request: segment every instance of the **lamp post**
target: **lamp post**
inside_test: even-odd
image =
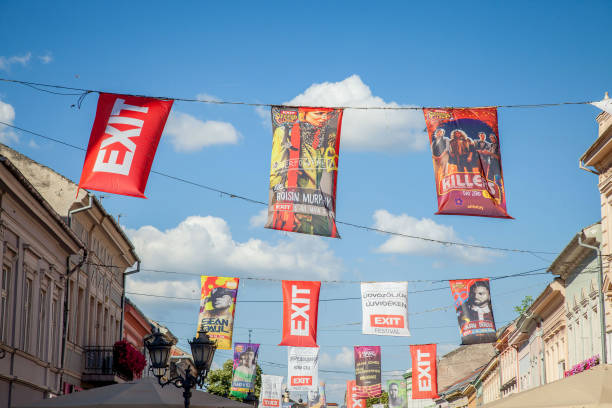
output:
[[[177,342],[173,339],[171,340],[157,329],[152,333],[144,338],[144,343],[149,353],[151,361],[151,370],[161,386],[163,387],[169,384],[173,384],[178,388],[183,388],[184,404],[185,408],[189,408],[190,399],[192,395],[191,389],[197,386],[202,386],[211,366],[212,361],[216,350],[216,343],[210,340],[206,331],[198,331],[198,337],[189,342],[191,349],[196,371],[195,376],[191,374],[191,367],[188,367],[184,376],[178,375],[162,382],[162,378],[166,373],[169,366],[170,352],[172,346]]]

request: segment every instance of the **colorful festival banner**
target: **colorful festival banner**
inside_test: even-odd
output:
[[[319,347],[288,347],[288,373],[287,390],[292,391],[318,391],[319,384],[318,381],[318,363]]]
[[[265,408],[280,408],[282,405],[282,385],[283,377],[279,376],[262,374],[261,379],[262,383],[259,401],[259,406]]]
[[[362,330],[363,334],[385,335],[392,336],[410,336],[410,332],[408,326],[408,286],[407,282],[361,282],[362,309]]]
[[[232,383],[230,391],[230,395],[245,399],[250,391],[251,393],[254,389],[259,344],[245,343],[234,343],[234,357]]]
[[[285,346],[308,347],[318,347],[316,343],[317,335],[318,304],[320,287],[321,283],[314,281],[282,281],[283,297],[283,335],[281,343],[278,345]]]
[[[156,150],[174,100],[162,100],[151,98],[112,94],[100,93],[94,122],[78,187],[111,193],[145,198],[144,193]]]
[[[496,334],[496,330],[492,308],[489,281],[488,277],[481,279],[476,279],[454,280],[449,281],[452,295],[455,302],[457,317],[463,344],[489,343],[497,341]]]
[[[412,364],[412,399],[434,399],[438,397],[437,388],[436,344],[426,344],[424,345],[410,345],[410,349]]]
[[[343,109],[272,106],[271,110],[273,138],[269,191],[269,200],[267,228],[339,238],[335,220],[337,172]]]
[[[438,202],[438,214],[466,215],[505,218],[513,218],[507,214],[505,188],[501,162],[497,115],[497,108],[423,108],[431,145]]]
[[[198,329],[207,332],[210,339],[217,342],[217,349],[230,350],[232,344],[233,322],[235,310],[235,304],[239,282],[239,278],[223,277],[201,276],[201,295],[200,310],[198,320]]]
[[[346,404],[346,408],[366,408],[366,399],[358,397],[357,392],[356,380],[347,381],[347,388],[345,396]]]
[[[368,398],[380,396],[382,391],[381,380],[381,351],[380,346],[354,346],[355,373],[356,379],[356,389],[357,397],[362,398]]]
[[[327,406],[326,401],[325,382],[320,382],[317,390],[308,391],[308,400],[307,402],[308,408],[326,408]]]
[[[388,404],[388,408],[408,408],[407,396],[406,381],[397,379],[387,380]]]

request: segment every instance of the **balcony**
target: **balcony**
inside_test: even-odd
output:
[[[91,387],[95,387],[117,383],[121,383],[132,380],[133,376],[132,372],[126,372],[118,369],[116,365],[114,355],[114,347],[105,347],[91,346],[84,349],[85,365],[82,377],[83,383],[88,383]]]

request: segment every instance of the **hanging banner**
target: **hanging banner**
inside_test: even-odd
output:
[[[207,332],[210,339],[217,343],[217,349],[230,350],[232,344],[233,322],[235,310],[235,304],[238,288],[239,278],[223,277],[201,276],[201,295],[200,310],[198,320],[198,329]]]
[[[412,364],[412,399],[434,399],[438,397],[437,390],[437,377],[436,354],[436,344],[427,344],[425,345],[410,345],[410,349]]]
[[[466,215],[505,218],[513,218],[507,214],[505,188],[501,162],[497,115],[497,108],[469,108],[457,109],[423,108],[431,145],[438,202],[438,214]]]
[[[262,383],[261,388],[259,402],[259,407],[270,408],[280,408],[282,404],[282,385],[283,377],[279,376],[262,374],[261,379]]]
[[[287,390],[292,391],[318,391],[318,361],[319,347],[288,347],[288,377]]]
[[[381,380],[381,351],[380,346],[354,346],[355,373],[356,379],[356,393],[359,398],[368,398],[380,396],[382,391]]]
[[[308,391],[307,396],[307,408],[326,408],[325,385],[322,381],[317,388],[313,390]]]
[[[612,115],[612,99],[608,98],[607,91],[605,97],[603,100],[595,102],[591,102],[591,104],[597,107],[603,111],[608,113],[608,114]]]
[[[268,218],[266,228],[339,238],[335,220],[338,159],[343,109],[272,106],[271,110],[273,139],[269,192]]]
[[[407,394],[406,383],[404,380],[394,379],[387,381],[388,403],[388,408],[408,408],[407,398]]]
[[[234,343],[234,357],[232,381],[230,392],[230,395],[242,398],[247,398],[249,392],[253,392],[254,388],[259,344],[245,343]]]
[[[317,335],[318,301],[321,282],[312,281],[282,281],[283,295],[283,335],[281,343],[278,345],[285,346],[308,347],[318,347],[316,343]]]
[[[366,408],[366,398],[359,398],[357,394],[356,385],[356,380],[351,380],[347,382],[347,388],[345,396],[346,402],[346,408]]]
[[[449,281],[452,295],[454,299],[458,322],[463,344],[489,343],[497,340],[491,301],[489,282],[488,278],[476,279],[454,280]]]
[[[100,93],[94,122],[78,187],[111,193],[145,198],[144,193],[156,150],[174,100],[162,100],[151,98],[112,94]]]
[[[410,336],[410,332],[408,326],[408,303],[407,299],[408,291],[408,286],[407,282],[361,282],[362,309],[362,330],[363,334],[385,335],[392,336]]]

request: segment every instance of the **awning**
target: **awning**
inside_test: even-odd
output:
[[[162,388],[158,383],[156,378],[149,377],[132,382],[106,386],[61,396],[56,398],[47,399],[15,406],[15,408],[144,408],[184,408],[183,389],[170,384]],[[190,404],[190,408],[251,408],[253,406],[193,389]]]
[[[569,408],[612,407],[612,365],[599,365],[581,373],[541,386],[530,389],[490,403],[483,406],[483,408],[522,408],[526,407],[543,408]]]

